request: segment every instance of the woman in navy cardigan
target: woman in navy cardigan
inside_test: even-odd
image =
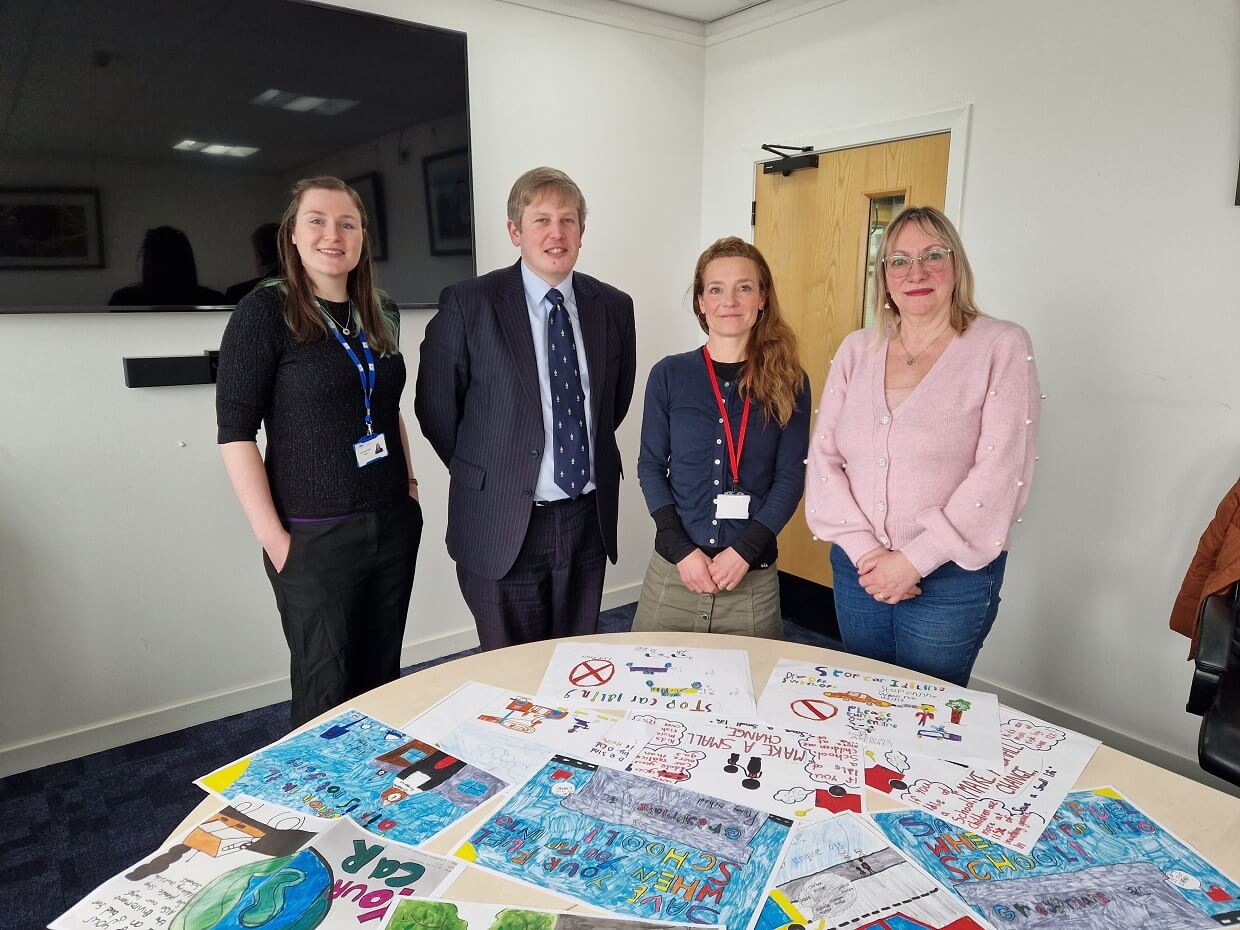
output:
[[[716,241],[698,258],[692,287],[694,313],[707,337],[705,346],[663,359],[654,367],[647,384],[638,471],[643,494],[656,525],[655,549],[643,585],[633,630],[716,632],[782,638],[776,559],[776,536],[795,511],[802,493],[809,426],[809,380],[799,365],[795,335],[781,316],[769,266],[757,248],[733,236]]]

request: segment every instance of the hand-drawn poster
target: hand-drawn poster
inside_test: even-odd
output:
[[[858,742],[839,740],[753,723],[666,717],[639,712],[609,731],[598,752],[591,751],[588,760],[667,783],[685,785],[704,794],[753,806],[791,819],[798,824],[812,822],[846,810],[863,811],[861,751]],[[620,743],[626,744],[624,752],[615,752]]]
[[[919,810],[876,814],[874,819],[894,843],[995,926],[1023,930],[1213,930],[1220,926],[1240,925],[1240,887],[1175,836],[1145,814],[1111,787],[1070,793],[1045,832],[1028,854],[1015,853]]]
[[[209,886],[229,875],[242,884],[280,871],[319,830],[328,828],[331,822],[242,795],[234,803],[203,819],[175,843],[169,844],[101,885],[49,925],[56,930],[158,930],[178,919]]]
[[[861,742],[880,756],[890,750],[995,769],[1002,768],[998,701],[995,694],[831,666],[817,666],[781,658],[774,669],[758,703],[759,717],[768,723]]]
[[[359,711],[350,710],[307,731],[290,736],[199,779],[195,784],[228,799],[246,793],[329,819],[349,816],[373,833],[415,846],[430,839],[506,787],[502,780]]]
[[[1030,851],[1098,747],[1098,741],[1002,706],[1001,740],[1005,764],[1002,771],[964,766],[943,760],[907,756],[892,749],[881,756],[867,750],[866,782],[870,787],[1021,852]]]
[[[635,710],[679,714],[703,714],[751,720],[756,714],[748,656],[744,650],[703,649],[571,642],[557,644],[536,697],[541,703],[612,707],[626,711]]]
[[[502,905],[442,900],[417,900],[400,902],[384,930],[683,930],[684,924],[642,921],[633,919],[595,916],[587,914]],[[714,924],[717,930],[726,930]]]
[[[781,864],[775,884],[763,907],[755,930],[846,930],[986,930],[966,906],[893,847],[865,818],[849,813],[796,829]]]
[[[559,755],[543,767],[471,835],[455,854],[478,866],[624,916],[698,924],[726,924],[729,930],[747,930],[762,904],[792,826],[790,820],[749,807]]]
[[[422,738],[443,750],[512,784],[520,784],[555,753],[582,758],[600,737],[623,716],[623,711],[600,708],[571,708],[566,705],[540,705],[532,698],[514,691],[476,682],[468,682],[404,726],[406,730],[416,731]]]

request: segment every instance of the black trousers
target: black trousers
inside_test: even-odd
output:
[[[291,725],[295,727],[356,696],[399,677],[401,648],[423,523],[420,505],[411,498],[383,510],[356,514],[335,523],[289,523],[292,542],[284,568],[278,574],[264,552],[264,564],[274,592],[291,658],[290,673],[292,690]]]
[[[606,555],[599,528],[594,492],[572,501],[558,501],[542,506],[534,506],[526,536],[512,569],[496,582],[456,566],[463,597],[474,616],[482,650],[566,636],[586,635],[596,632],[604,578]]]

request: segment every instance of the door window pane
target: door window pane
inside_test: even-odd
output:
[[[899,211],[903,209],[906,197],[902,194],[872,197],[868,198],[870,203],[867,240],[866,275],[863,297],[861,318],[864,326],[869,327],[873,322],[874,314],[875,266],[878,249],[886,227]]]

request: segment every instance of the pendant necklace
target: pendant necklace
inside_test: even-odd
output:
[[[903,340],[902,333],[902,327],[897,327],[897,337],[903,351],[906,356],[906,366],[911,366],[921,357],[932,348],[950,327],[945,326],[943,330],[920,351],[915,355],[910,354]]]
[[[338,322],[327,306],[326,302],[320,302],[321,309],[326,313],[333,324],[337,326],[346,337],[351,335],[351,331],[348,325],[352,320],[352,306],[351,302],[347,305],[346,312],[346,319],[344,324]]]

